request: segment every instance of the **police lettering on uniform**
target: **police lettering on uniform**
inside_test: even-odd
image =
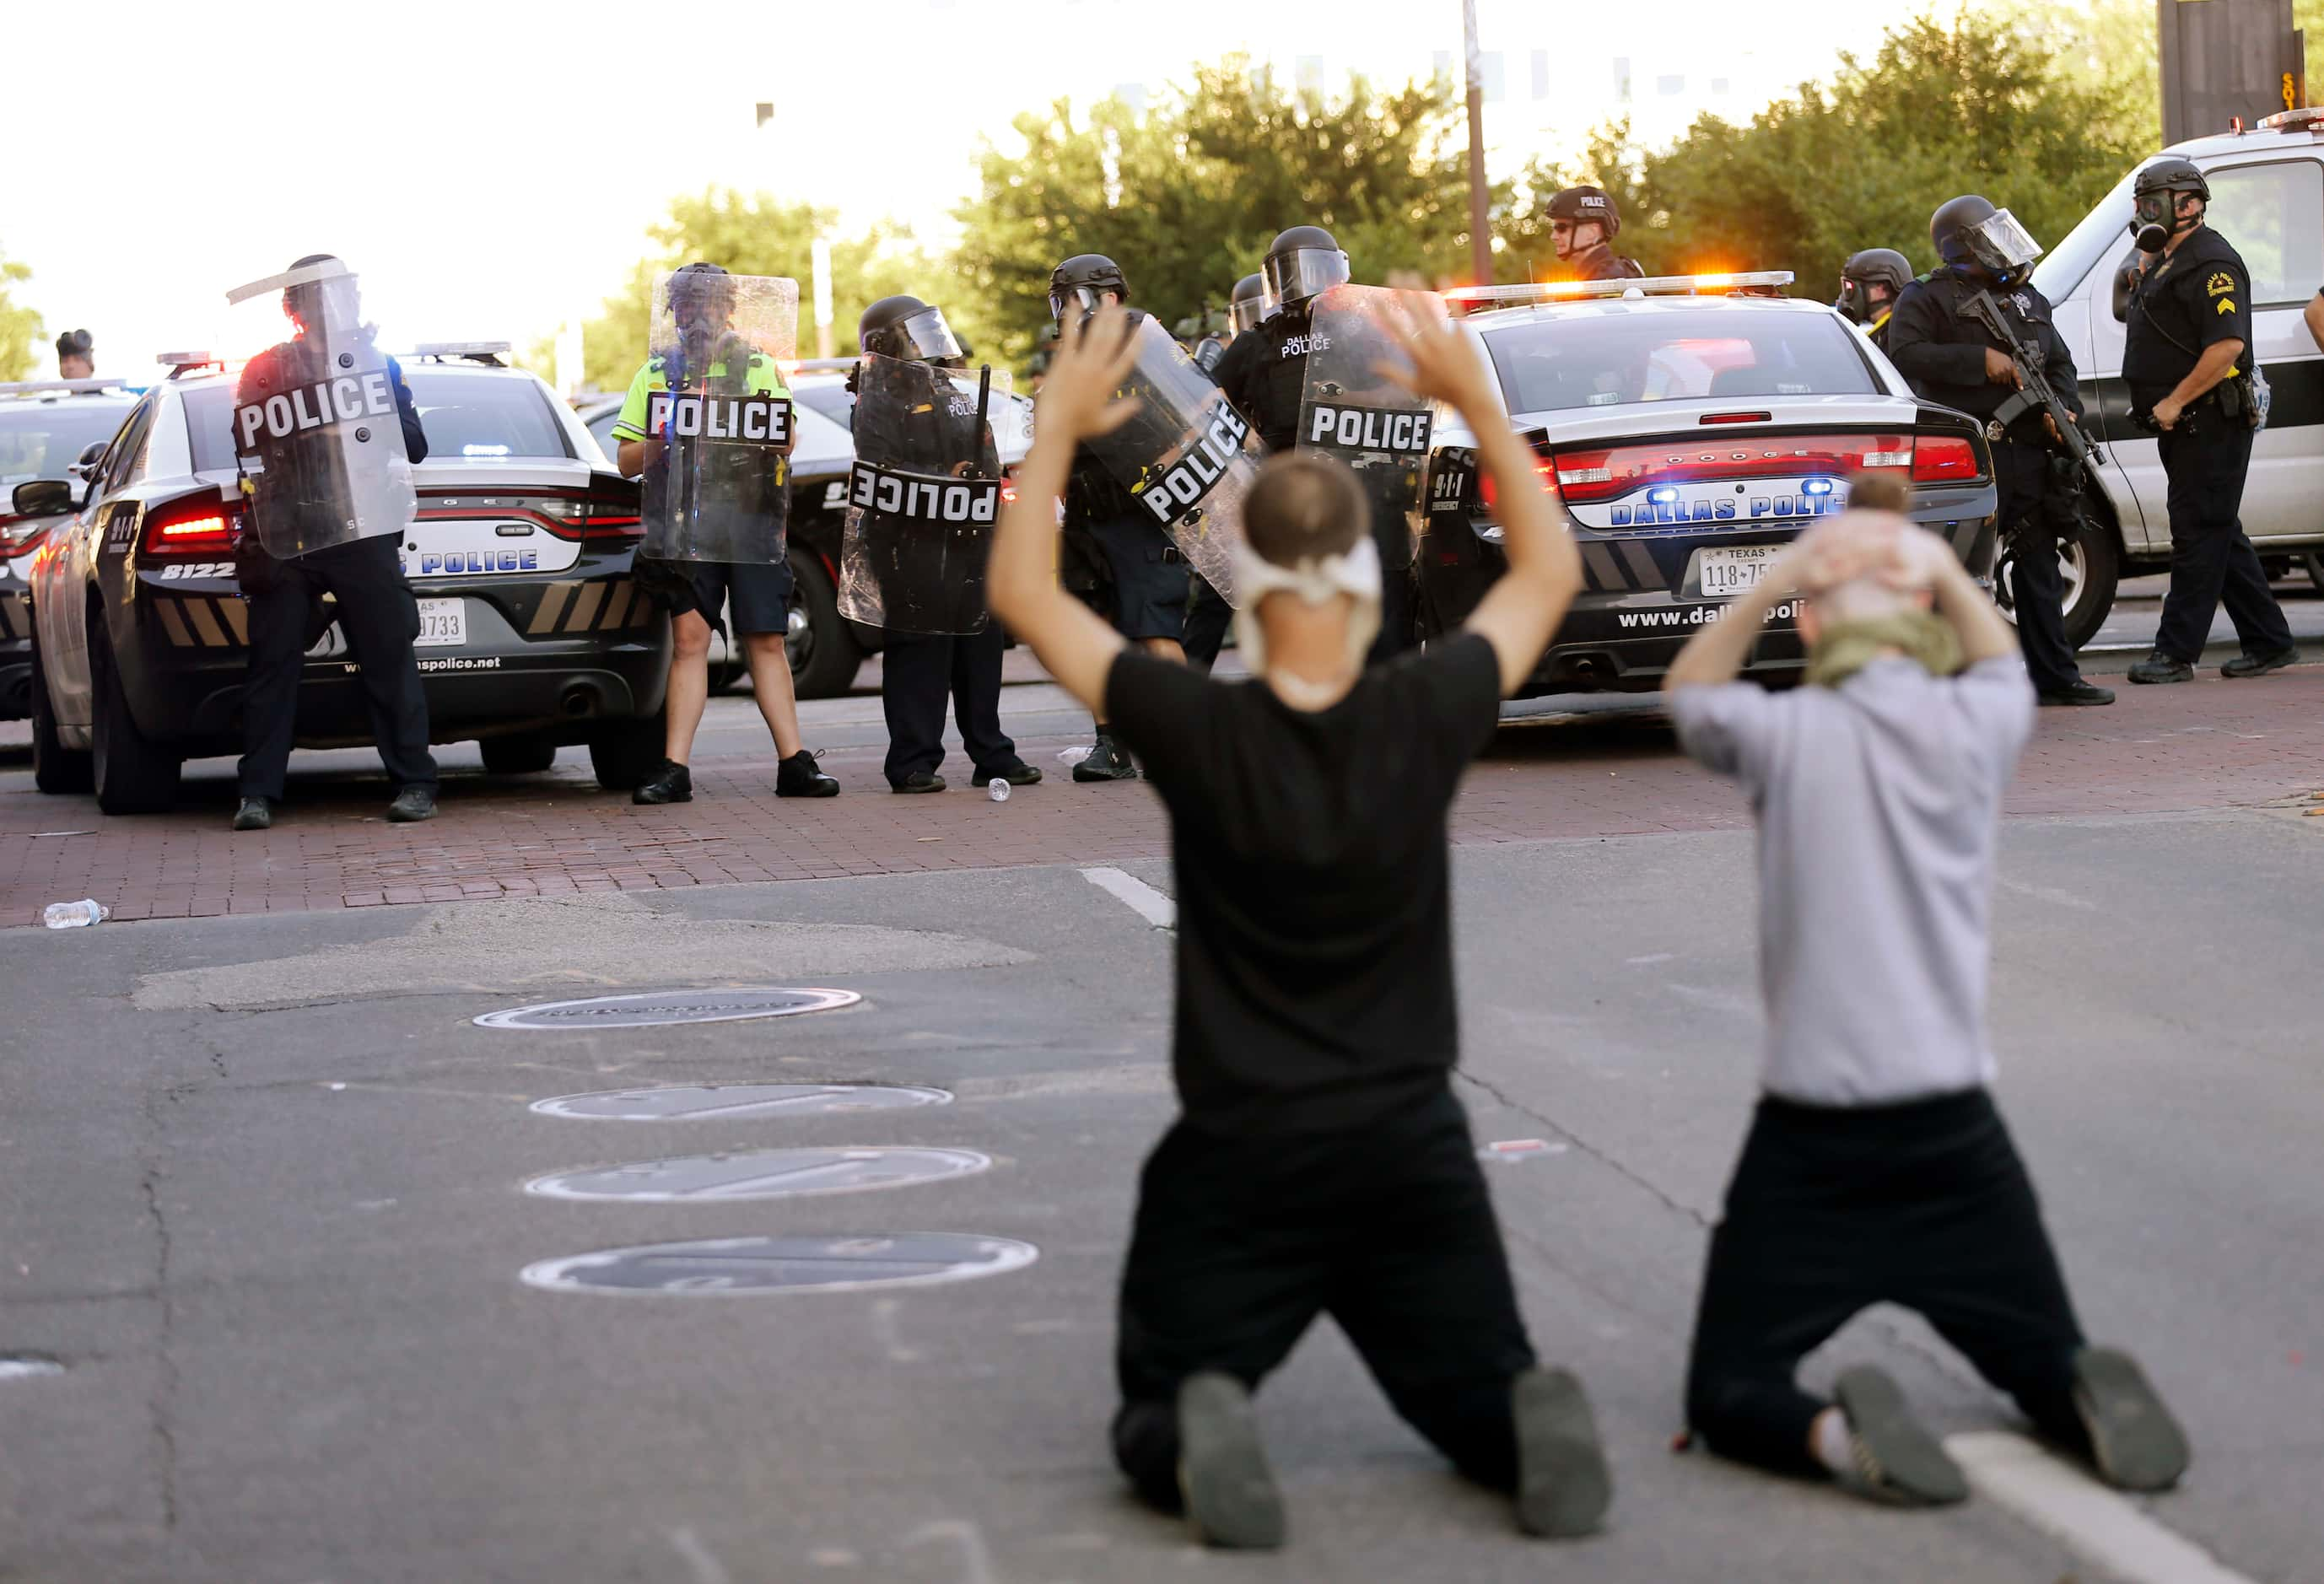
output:
[[[235,831],[267,829],[284,794],[289,754],[296,734],[297,697],[313,622],[327,594],[355,660],[381,760],[397,788],[385,817],[405,823],[433,817],[438,770],[430,752],[428,711],[413,647],[420,620],[397,554],[413,502],[408,467],[429,455],[427,439],[399,366],[376,350],[360,316],[355,278],[337,257],[318,253],[299,260],[281,280],[281,309],[299,333],[252,359],[238,378],[231,427],[253,520],[237,547],[235,570],[248,610],[249,662],[241,704],[244,751],[238,764],[239,803],[232,823]],[[260,294],[246,288],[230,298],[253,300]]]
[[[2008,213],[1978,196],[1966,195],[1940,207],[1932,218],[1932,240],[1943,263],[1930,277],[1904,287],[1887,321],[1887,354],[1922,397],[1991,421],[2010,404],[2025,378],[2004,338],[1979,316],[1979,305],[2000,315],[2015,336],[2040,360],[2039,370],[2080,421],[2080,406],[2072,359],[2052,324],[2050,305],[2025,277],[2040,250]],[[1990,437],[1999,498],[1998,525],[2010,548],[2008,574],[2021,648],[2040,701],[2050,705],[2111,705],[2113,693],[2083,681],[2064,624],[2058,542],[2078,528],[2080,467],[2064,455],[2068,437],[2039,410],[2011,416],[2003,433]]]
[[[842,612],[884,630],[882,707],[890,738],[883,770],[894,793],[929,794],[945,790],[944,727],[948,698],[977,783],[1026,786],[1041,780],[1041,771],[1025,763],[1000,723],[1000,702],[1005,634],[984,608],[982,572],[1001,502],[1001,471],[991,418],[1008,395],[991,391],[991,375],[953,371],[966,356],[940,309],[908,294],[876,300],[860,316],[857,338],[863,356],[851,376],[856,454],[847,491],[851,510],[840,569]]]
[[[2299,658],[2288,625],[2238,517],[2256,428],[2264,418],[2252,349],[2251,275],[2233,245],[2206,224],[2209,184],[2193,162],[2172,155],[2147,164],[2134,179],[2135,225],[2142,255],[2126,305],[2124,367],[2135,421],[2156,434],[2164,471],[2172,550],[2171,578],[2153,651],[2128,672],[2134,684],[2165,684],[2189,680],[2223,598],[2243,652],[2220,667],[2230,679],[2259,676]]]
[[[1595,186],[1574,186],[1555,193],[1546,207],[1557,264],[1551,279],[1589,281],[1643,278],[1645,272],[1637,261],[1616,254],[1610,244],[1620,229],[1618,208],[1610,195]]]

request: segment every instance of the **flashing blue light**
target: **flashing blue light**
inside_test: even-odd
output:
[[[505,456],[510,455],[511,447],[505,444],[466,444],[462,447],[463,456]]]
[[[1680,493],[1677,488],[1671,486],[1661,486],[1649,491],[1648,500],[1655,504],[1673,503],[1678,501]]]
[[[1827,495],[1832,493],[1834,485],[1832,480],[1821,478],[1812,478],[1804,482],[1802,487],[1804,493],[1816,496]]]

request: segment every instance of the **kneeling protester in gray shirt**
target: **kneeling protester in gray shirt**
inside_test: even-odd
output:
[[[2085,1342],[2026,1173],[1987,1090],[1997,1067],[1986,1026],[1992,886],[2001,796],[2034,725],[2035,703],[2014,633],[1940,538],[1890,512],[1854,511],[1816,525],[1780,558],[1761,585],[1695,636],[1672,666],[1665,686],[1682,746],[1702,765],[1741,784],[1757,816],[1762,985],[1767,1017],[1759,1104],[1711,1241],[1685,1397],[1690,1425],[1719,1454],[1789,1473],[1829,1472],[1877,1500],[1919,1506],[1963,1500],[1967,1481],[1883,1370],[1866,1365],[1841,1373],[1831,1403],[1800,1389],[1798,1363],[1863,1308],[1883,1301],[1917,1310],[2051,1440],[2089,1459],[2117,1487],[2149,1491],[2174,1484],[2190,1459],[2184,1435],[2127,1353]],[[1776,695],[1735,678],[1773,607],[1796,594],[1809,657],[1806,686]]]

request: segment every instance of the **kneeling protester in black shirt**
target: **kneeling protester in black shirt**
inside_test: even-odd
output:
[[[1147,1162],[1120,1297],[1115,1454],[1139,1493],[1217,1545],[1269,1547],[1284,1540],[1285,1513],[1255,1428],[1250,1395],[1322,1312],[1335,1317],[1400,1413],[1471,1478],[1515,1495],[1520,1526],[1536,1535],[1576,1535],[1599,1526],[1611,1487],[1587,1400],[1572,1375],[1536,1365],[1452,1073],[1458,1055],[1445,819],[1463,770],[1493,733],[1499,700],[1528,676],[1582,580],[1579,553],[1459,328],[1418,315],[1409,327],[1404,384],[1467,417],[1503,499],[1509,569],[1455,639],[1367,670],[1363,661],[1380,609],[1380,576],[1358,482],[1335,460],[1300,453],[1270,459],[1245,502],[1235,622],[1253,680],[1222,683],[1134,649],[1056,582],[1054,505],[1077,442],[1128,419],[1130,404],[1111,402],[1130,356],[1118,310],[1065,331],[1039,398],[1035,444],[996,536],[987,583],[991,608],[1078,699],[1102,713],[1141,756],[1171,815],[1179,898],[1173,1069],[1184,1112]]]

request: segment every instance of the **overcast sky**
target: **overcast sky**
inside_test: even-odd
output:
[[[949,211],[971,189],[979,136],[1008,143],[1012,115],[1062,96],[1158,95],[1200,61],[1241,49],[1286,77],[1338,84],[1353,69],[1391,83],[1462,62],[1460,0],[1348,0],[1266,6],[1241,0],[871,0],[841,5],[406,3],[66,5],[19,0],[6,23],[12,155],[0,180],[0,251],[36,272],[17,291],[58,330],[84,324],[96,333],[100,369],[136,376],[158,350],[235,343],[222,293],[310,251],[337,251],[363,274],[367,308],[391,342],[487,337],[525,345],[595,309],[646,248],[643,234],[673,194],[724,183],[837,206],[852,222],[896,216],[938,244],[953,235]],[[1478,0],[1491,86],[1486,125],[1496,172],[1532,154],[1571,155],[1591,125],[1627,108],[1646,138],[1671,136],[1704,108],[1742,118],[1798,79],[1829,72],[1842,48],[1866,52],[1917,0],[1787,0],[1779,12],[1719,0]],[[753,126],[760,101],[777,106],[770,125]]]

